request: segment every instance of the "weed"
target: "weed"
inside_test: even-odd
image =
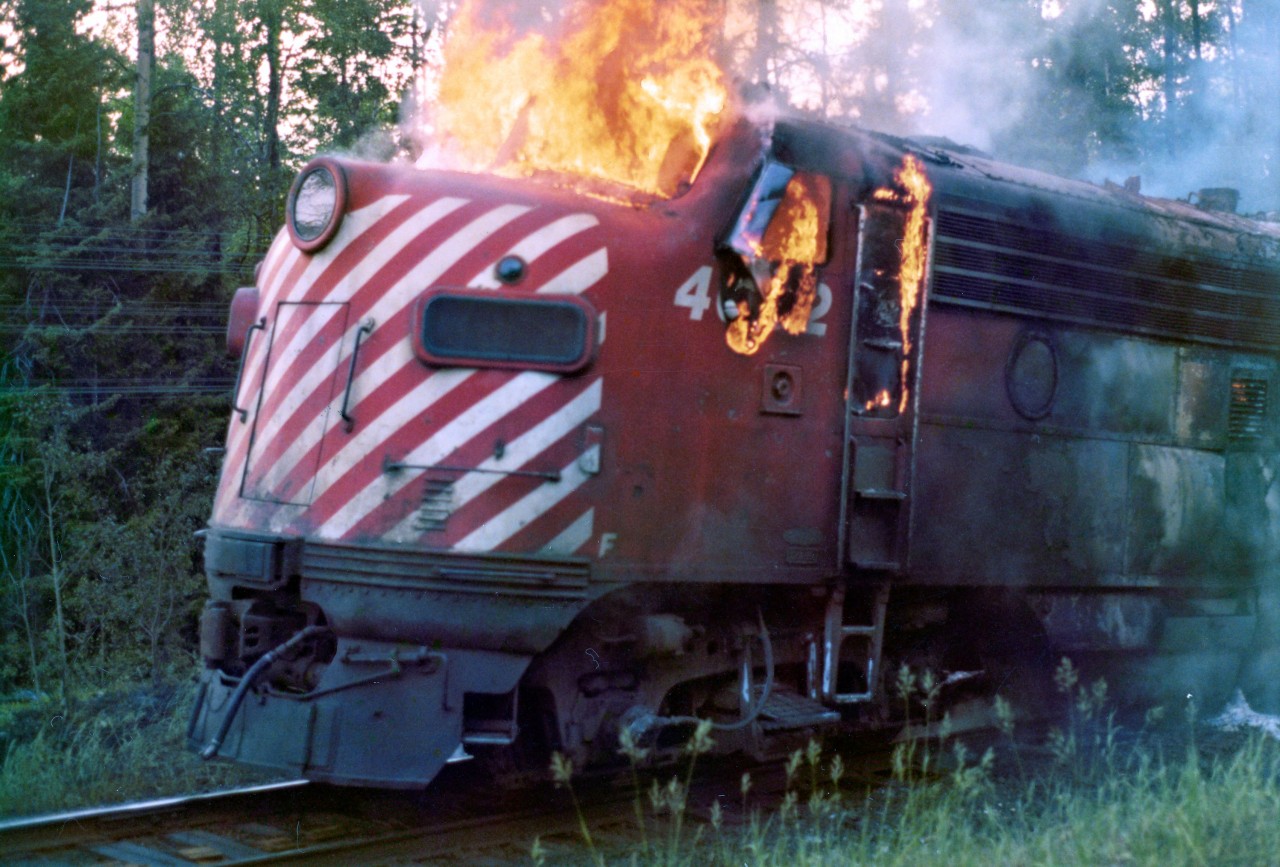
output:
[[[556,785],[566,788],[571,798],[581,833],[589,851],[597,865],[603,867],[604,861],[602,855],[596,848],[593,840],[582,809],[572,784],[573,762],[557,751],[552,754],[551,769],[552,777]]]
[[[186,748],[186,724],[195,695],[194,682],[155,691],[137,689],[72,698],[69,710],[64,713],[60,702],[35,703],[30,710],[37,724],[16,727],[27,734],[9,741],[0,760],[0,817],[64,810],[264,782],[280,777],[224,762],[204,762]]]

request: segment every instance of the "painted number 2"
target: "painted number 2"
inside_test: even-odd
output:
[[[817,295],[807,323],[806,333],[819,337],[825,337],[827,326],[821,319],[832,309],[833,297],[832,291],[826,283],[820,283],[817,288]]]
[[[689,309],[690,320],[700,321],[708,308],[712,305],[711,290],[712,267],[704,266],[695,271],[676,291],[673,301],[675,306]],[[832,291],[827,284],[821,283],[817,288],[817,297],[810,315],[805,333],[819,337],[825,336],[827,324],[820,320],[830,311],[833,301]]]

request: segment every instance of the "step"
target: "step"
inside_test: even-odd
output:
[[[764,731],[769,732],[829,725],[840,722],[840,712],[831,709],[818,702],[791,691],[775,689],[771,692],[767,701],[759,714],[760,725]]]

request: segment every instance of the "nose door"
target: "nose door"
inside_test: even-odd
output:
[[[303,303],[283,302],[278,305],[264,372],[241,492],[244,498],[294,505],[310,504],[325,430],[336,421],[335,397],[340,393],[340,361],[348,314],[347,303]]]

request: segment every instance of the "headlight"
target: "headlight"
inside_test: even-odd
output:
[[[295,245],[303,251],[313,252],[323,247],[335,234],[341,222],[346,200],[345,176],[337,163],[323,158],[311,162],[297,177],[290,192],[287,205],[287,225]]]

